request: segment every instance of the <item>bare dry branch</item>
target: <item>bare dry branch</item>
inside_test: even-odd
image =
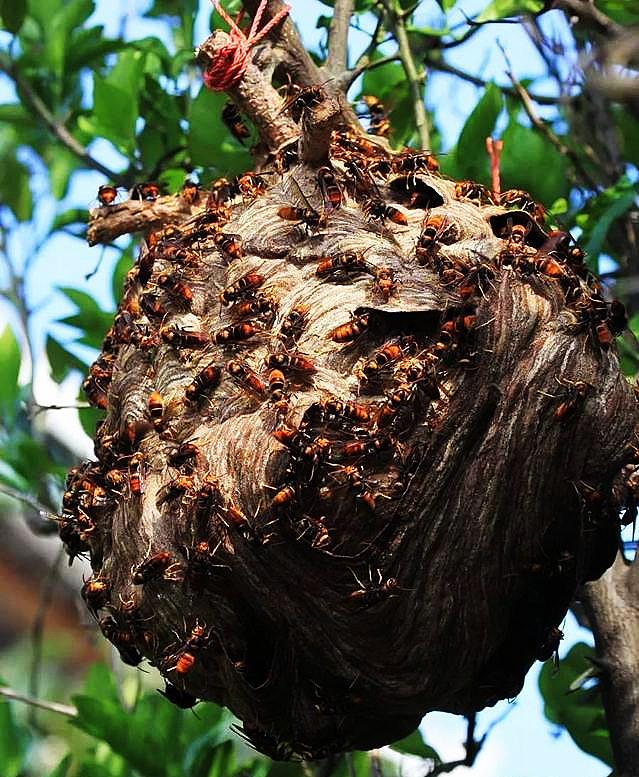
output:
[[[330,25],[329,33],[328,54],[325,66],[326,70],[336,75],[348,68],[348,36],[354,4],[354,0],[336,0]]]

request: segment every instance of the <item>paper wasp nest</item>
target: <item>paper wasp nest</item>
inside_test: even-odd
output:
[[[61,533],[71,555],[89,551],[94,572],[82,592],[104,633],[131,665],[145,658],[164,674],[170,699],[185,706],[205,698],[231,707],[256,747],[276,758],[317,758],[339,750],[372,748],[408,735],[430,709],[467,713],[518,693],[531,663],[551,657],[562,634],[558,628],[579,584],[600,576],[614,559],[623,494],[622,467],[637,454],[631,445],[637,401],[619,371],[612,337],[625,327],[623,305],[607,301],[568,234],[544,229],[543,209],[524,192],[505,192],[499,204],[478,184],[445,180],[430,156],[408,152],[393,157],[361,134],[334,132],[328,157],[312,164],[298,162],[295,142],[283,148],[265,173],[217,183],[211,193],[188,187],[181,196],[190,215],[152,231],[129,278],[117,316],[85,386],[90,399],[107,413],[96,434],[95,459],[70,473]]]

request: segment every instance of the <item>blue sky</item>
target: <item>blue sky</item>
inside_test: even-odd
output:
[[[583,754],[565,734],[557,734],[543,716],[540,697],[536,690],[537,665],[529,674],[524,691],[510,708],[506,701],[479,716],[479,735],[497,717],[510,712],[491,734],[472,772],[473,776],[544,777],[578,774],[582,777],[602,777],[610,771],[599,761]],[[36,258],[27,289],[31,304],[38,307],[33,319],[33,332],[37,351],[41,354],[45,336],[54,320],[72,312],[71,307],[53,290],[57,286],[69,285],[89,291],[104,307],[110,304],[109,280],[118,253],[107,250],[99,271],[87,283],[83,277],[94,268],[101,251],[100,247],[91,249],[78,240],[61,235],[47,243]],[[491,25],[482,30],[468,43],[450,52],[447,59],[456,66],[502,83],[507,83],[504,59],[497,45],[498,39],[506,49],[518,76],[541,75],[545,69],[524,31],[513,25]],[[480,93],[477,88],[442,74],[433,74],[428,84],[426,99],[442,131],[445,149],[451,147]],[[164,34],[166,28],[161,22],[137,19],[137,14],[148,6],[147,0],[97,0],[97,8],[91,23],[105,24],[107,34],[117,36],[123,15],[127,14],[126,34],[129,38]],[[461,758],[465,727],[463,719],[434,712],[426,718],[423,728],[430,743],[447,759]],[[316,47],[324,33],[315,29],[317,15],[330,13],[330,9],[315,0],[290,0],[294,17],[308,46]],[[90,205],[100,184],[105,182],[99,174],[88,172],[76,175],[63,207],[86,207]],[[46,364],[41,360],[37,374],[38,399],[43,403],[73,402],[79,381],[76,377],[60,390],[46,377]],[[79,453],[89,453],[91,446],[79,431],[73,412],[49,413],[47,421],[76,444]],[[9,247],[19,267],[34,247],[34,233],[24,228]],[[591,637],[569,615],[565,625],[566,638],[559,653],[564,654],[573,642]],[[484,0],[460,0],[451,16],[451,23],[462,21],[462,11],[471,16],[485,5]],[[419,12],[418,23],[436,27],[440,18],[435,0],[426,0]],[[91,148],[94,154],[108,165],[117,166],[118,157],[108,144],[99,141]],[[202,41],[208,33],[209,6],[202,2],[196,25],[196,42]],[[557,12],[544,18],[544,26],[565,40],[565,27]],[[44,224],[53,204],[42,198],[38,206],[40,224]],[[352,36],[353,53],[357,54],[367,41],[365,34],[354,32]],[[0,81],[0,100],[11,100],[12,91],[5,82]],[[540,93],[551,93],[552,84],[539,80],[534,87]],[[0,318],[11,319],[11,314],[5,304],[0,309]],[[65,328],[53,326],[57,336],[64,340]],[[41,191],[44,183],[37,175],[33,184]],[[462,774],[465,770],[461,767],[452,774]]]

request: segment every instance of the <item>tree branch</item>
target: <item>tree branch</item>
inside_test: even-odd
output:
[[[624,27],[618,24],[595,6],[594,2],[586,0],[555,0],[551,7],[562,10],[570,17],[577,17],[578,21],[594,31],[607,37],[612,37],[620,35],[624,32]]]
[[[108,244],[121,235],[147,231],[165,223],[183,223],[197,213],[199,209],[189,204],[183,198],[174,196],[165,196],[152,202],[129,200],[123,203],[97,208],[90,211],[87,233],[87,240],[90,246],[103,243]]]
[[[29,705],[53,712],[72,718],[78,717],[78,710],[74,706],[66,705],[60,703],[37,699],[20,693],[8,687],[0,687],[0,696],[16,701],[20,701]]]
[[[603,701],[609,728],[615,764],[615,773],[623,777],[637,774],[639,763],[639,674],[636,657],[639,652],[639,603],[635,590],[639,567],[636,561],[630,565],[619,553],[613,566],[597,581],[585,584],[582,599],[594,633],[598,662],[602,668],[601,685]]]
[[[59,141],[88,167],[101,173],[116,185],[126,186],[125,176],[115,172],[90,155],[87,149],[79,143],[61,122],[57,120],[43,101],[15,66],[13,62],[3,55],[0,59],[0,71],[8,75],[13,81],[21,95],[24,102]]]
[[[391,29],[398,43],[400,59],[408,80],[410,92],[412,97],[415,121],[421,148],[426,149],[430,148],[430,137],[423,93],[424,73],[418,72],[410,45],[406,25],[406,19],[396,8],[394,0],[382,0],[388,15]]]
[[[348,37],[351,17],[353,12],[354,0],[336,0],[329,30],[328,45],[328,53],[325,65],[326,70],[336,75],[348,68]]]

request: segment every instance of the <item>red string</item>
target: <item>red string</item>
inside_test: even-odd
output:
[[[219,0],[212,0],[216,9],[230,28],[229,36],[230,40],[229,44],[219,49],[203,73],[203,79],[206,87],[215,91],[226,91],[240,80],[248,65],[250,58],[250,49],[264,38],[272,28],[288,15],[290,7],[286,6],[277,14],[258,32],[259,23],[269,0],[262,0],[257,10],[247,37],[238,25],[228,14],[221,5]]]

